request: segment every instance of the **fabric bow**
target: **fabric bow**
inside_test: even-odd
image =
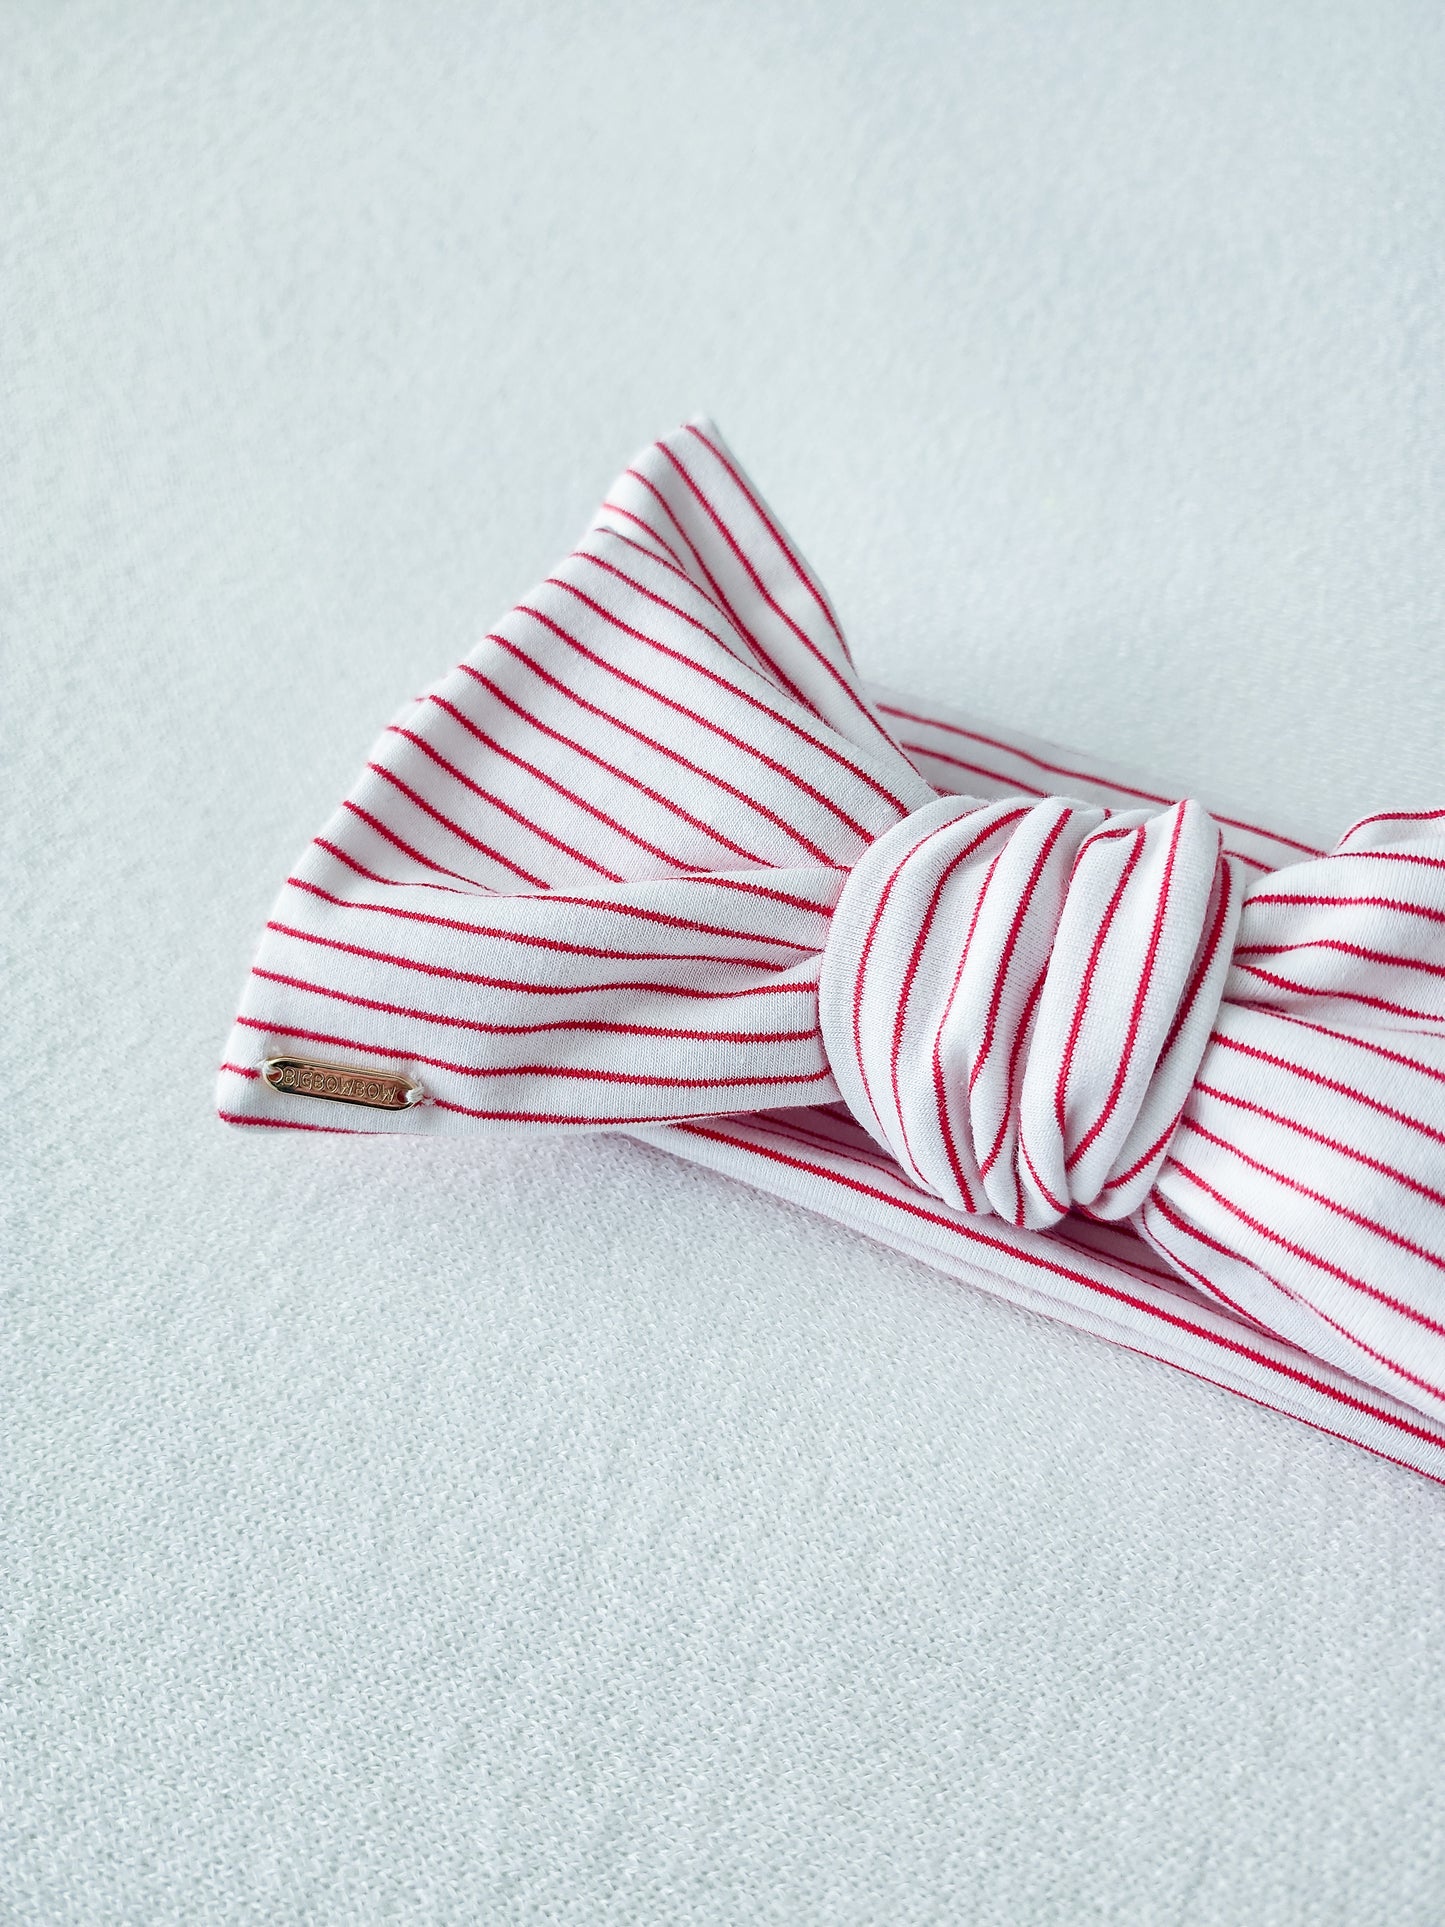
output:
[[[230,1122],[320,1127],[314,1092],[270,1087],[259,1066],[288,1051],[415,1078],[427,1102],[338,1114],[345,1129],[506,1132],[628,1127],[844,1102],[890,1173],[955,1213],[1057,1238],[1062,1223],[1126,1221],[1203,1300],[1418,1411],[1445,1416],[1445,811],[1370,816],[1328,852],[1271,870],[1195,801],[1120,810],[1063,795],[941,795],[936,766],[907,747],[906,713],[865,695],[828,597],[709,422],[699,419],[653,446],[621,477],[580,546],[465,659],[396,717],[353,790],[291,875],[264,936],[222,1071],[220,1109]]]

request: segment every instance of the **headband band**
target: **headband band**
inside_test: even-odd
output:
[[[237,1125],[423,1133],[626,1129],[827,1213],[973,1281],[1187,1368],[1439,1478],[1445,1466],[1445,811],[1367,817],[1327,853],[1096,772],[935,709],[865,692],[826,594],[709,422],[698,420],[652,446],[619,480],[578,549],[466,659],[397,715],[351,793],[288,878],[246,986],[220,1078],[219,1112]]]

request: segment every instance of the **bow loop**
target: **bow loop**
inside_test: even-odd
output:
[[[1138,1222],[1153,1243],[1192,1282],[1265,1329],[1414,1404],[1445,1414],[1445,999],[1445,812],[1375,816],[1349,830],[1330,855],[1267,875],[1246,897],[1225,995],[1181,1125]]]

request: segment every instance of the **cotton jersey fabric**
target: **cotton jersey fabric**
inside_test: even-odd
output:
[[[384,733],[358,783],[288,877],[247,983],[220,1075],[218,1110],[229,1123],[264,1128],[430,1133],[625,1130],[836,1219],[977,1285],[1190,1371],[1425,1473],[1445,1479],[1445,843],[1440,812],[1368,817],[1327,852],[937,705],[861,684],[828,597],[712,424],[700,418],[654,444],[622,475],[578,549],[457,667],[407,704]],[[284,1053],[407,1073],[428,1101],[403,1113],[346,1108],[270,1089],[259,1064]]]

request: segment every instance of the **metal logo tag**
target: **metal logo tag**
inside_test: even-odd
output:
[[[420,1102],[425,1094],[421,1086],[404,1075],[287,1056],[269,1059],[260,1064],[260,1075],[269,1087],[280,1093],[361,1105],[389,1111],[406,1110]]]

